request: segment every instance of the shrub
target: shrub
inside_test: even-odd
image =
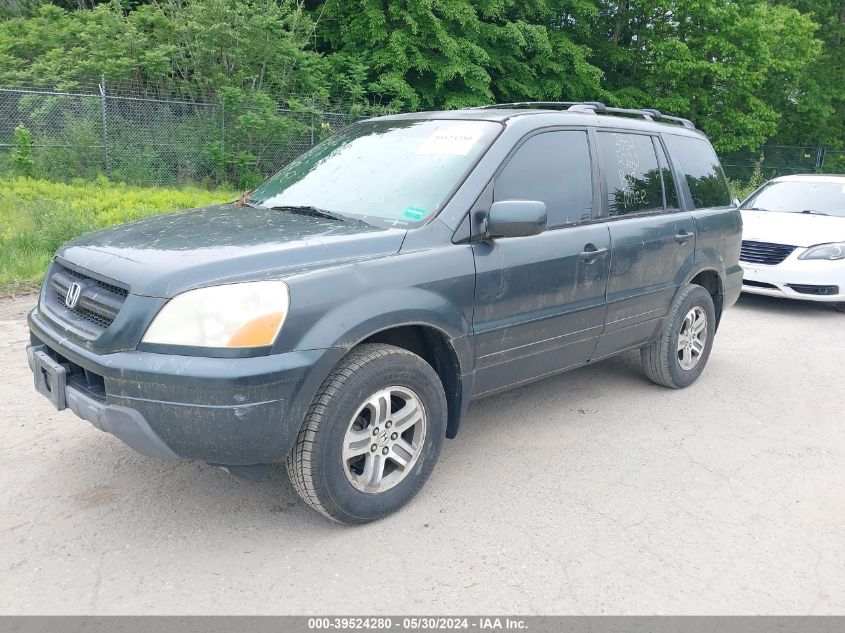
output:
[[[11,166],[14,173],[21,176],[32,177],[34,172],[35,162],[32,155],[32,136],[30,131],[25,127],[20,125],[15,128],[14,135],[14,147],[11,156]]]
[[[762,156],[755,164],[752,172],[750,176],[747,180],[730,180],[731,188],[733,195],[741,201],[743,201],[758,188],[765,183],[768,179],[762,170]]]

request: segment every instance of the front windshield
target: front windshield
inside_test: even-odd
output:
[[[747,209],[799,213],[815,213],[841,217],[845,217],[845,179],[839,182],[822,180],[816,181],[784,181],[769,183],[750,197],[741,207]]]
[[[253,191],[249,202],[268,207],[285,206],[289,207],[304,206],[325,210],[381,226],[409,226],[421,223],[438,212],[449,194],[493,140],[502,126],[494,122],[447,120],[406,120],[402,121],[368,121],[357,123],[319,144],[289,164]]]

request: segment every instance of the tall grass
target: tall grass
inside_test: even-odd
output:
[[[0,295],[36,288],[53,254],[61,244],[72,238],[90,231],[135,220],[152,215],[231,200],[237,195],[231,190],[210,191],[195,187],[171,189],[135,187],[112,183],[105,179],[89,182],[74,182],[65,184],[27,178],[20,178],[12,180],[0,180]]]

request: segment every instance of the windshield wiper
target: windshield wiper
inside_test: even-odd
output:
[[[268,207],[253,202],[250,206],[255,206],[258,208],[265,208],[273,210],[290,212],[291,213],[316,217],[331,219],[353,225],[362,225],[373,226],[363,220],[329,210],[309,205],[276,205]]]
[[[801,213],[806,214],[820,215],[825,216],[830,215],[827,213],[811,209],[808,209],[806,210],[801,211]]]

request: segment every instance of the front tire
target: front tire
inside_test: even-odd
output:
[[[445,436],[447,405],[443,387],[434,369],[420,357],[404,349],[384,344],[366,344],[352,350],[325,380],[315,397],[287,463],[289,477],[300,497],[314,509],[334,521],[349,524],[362,524],[384,517],[405,505],[417,494],[434,468]]]
[[[838,311],[844,313],[845,313],[845,302],[841,302],[836,304],[835,303],[834,308]]]
[[[673,303],[664,323],[663,331],[657,341],[641,349],[641,360],[644,372],[649,379],[657,384],[671,388],[682,388],[690,385],[701,375],[711,352],[715,331],[716,320],[713,300],[709,292],[701,286],[689,284],[681,290]]]

